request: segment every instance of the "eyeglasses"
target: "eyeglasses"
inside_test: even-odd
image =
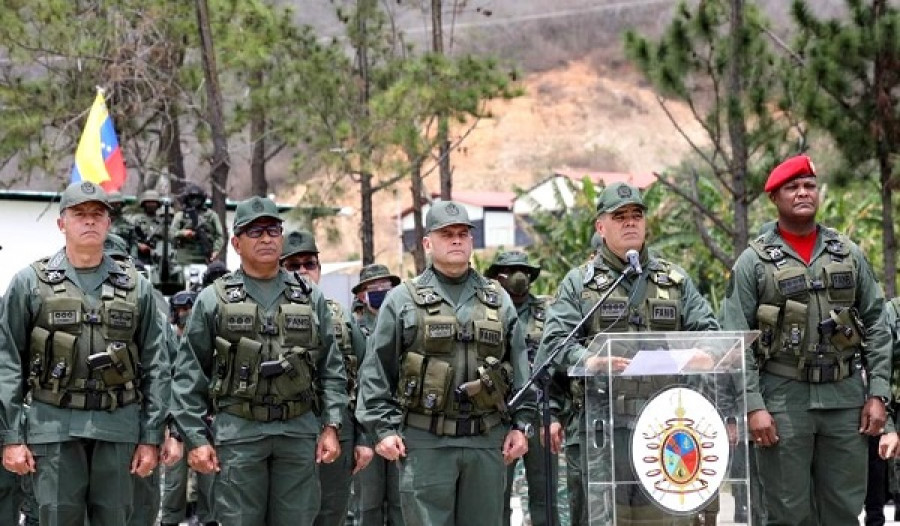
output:
[[[245,235],[250,238],[256,239],[261,237],[265,233],[270,237],[278,237],[282,236],[283,228],[281,225],[269,225],[265,226],[253,226],[242,230],[239,235]]]
[[[313,271],[319,268],[319,261],[313,260],[301,261],[303,262],[294,261],[285,263],[284,267],[286,271],[294,272],[298,271],[302,268],[308,271]]]

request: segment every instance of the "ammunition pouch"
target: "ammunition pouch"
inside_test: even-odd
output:
[[[210,396],[215,399],[226,394],[230,385],[232,368],[231,367],[233,361],[231,355],[233,351],[233,347],[230,342],[217,335],[214,342],[215,354],[215,368],[210,387]]]
[[[412,352],[407,352],[401,361],[401,368],[400,381],[397,388],[397,398],[400,405],[407,411],[417,412],[429,415],[442,412],[446,408],[454,375],[452,366],[441,360]]]
[[[242,336],[235,346],[232,368],[231,386],[229,390],[229,394],[238,398],[251,399],[255,397],[259,383],[259,379],[262,343]]]

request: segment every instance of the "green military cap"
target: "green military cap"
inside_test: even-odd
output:
[[[359,282],[351,289],[352,293],[356,294],[367,284],[380,279],[390,279],[392,287],[396,286],[402,281],[398,276],[391,274],[387,267],[381,264],[372,264],[366,266],[361,269],[359,277]]]
[[[289,231],[284,240],[282,254],[280,259],[283,260],[293,255],[301,253],[312,253],[317,254],[319,253],[314,236],[311,232],[305,230]]]
[[[643,201],[640,191],[635,187],[624,182],[616,182],[604,188],[600,195],[597,205],[597,214],[612,212],[622,207],[630,204],[634,204],[646,210],[646,206]]]
[[[535,265],[529,262],[527,254],[520,251],[506,251],[498,254],[484,275],[490,278],[496,279],[499,273],[501,268],[508,267],[522,268],[527,271],[532,282],[536,279],[540,273],[541,269],[540,265]]]
[[[128,246],[125,240],[121,237],[113,233],[108,233],[104,242],[104,252],[111,256],[128,256]]]
[[[153,189],[147,189],[140,196],[138,204],[141,205],[146,202],[154,201],[160,203],[161,203],[161,198],[160,193]]]
[[[236,208],[233,225],[233,232],[238,233],[239,229],[261,218],[271,218],[282,221],[276,204],[271,199],[255,196],[238,203]]]
[[[459,203],[452,201],[435,201],[426,213],[425,232],[428,233],[448,226],[460,224],[473,228],[475,227],[470,221],[465,206]]]
[[[82,182],[76,182],[69,185],[63,193],[60,200],[60,212],[69,207],[92,201],[99,202],[111,210],[111,207],[107,193],[98,185],[92,182],[86,181]]]

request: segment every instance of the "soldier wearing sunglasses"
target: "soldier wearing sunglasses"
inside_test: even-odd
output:
[[[240,269],[215,281],[198,295],[177,357],[172,412],[183,433],[190,467],[202,473],[216,472],[213,494],[216,519],[222,524],[263,524],[281,526],[313,523],[319,510],[320,494],[316,464],[330,464],[340,457],[341,418],[348,404],[343,363],[335,342],[329,310],[319,289],[302,276],[282,270],[279,265],[283,245],[282,222],[275,204],[269,199],[253,197],[237,205],[231,242],[241,261]],[[215,415],[211,431],[202,422],[208,406]]]

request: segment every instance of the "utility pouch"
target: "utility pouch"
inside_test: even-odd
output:
[[[50,341],[50,332],[43,328],[39,327],[35,327],[32,331],[29,345],[31,369],[30,375],[37,378],[41,382],[45,382],[50,371],[49,361]]]
[[[502,324],[498,321],[482,319],[474,322],[474,334],[477,350],[478,357],[482,359],[489,357],[501,358],[504,353],[504,333]]]
[[[771,358],[769,357],[780,349],[780,338],[776,333],[779,321],[779,317],[781,310],[778,306],[765,304],[759,306],[756,314],[758,327],[761,332],[758,342],[758,354],[765,359]]]
[[[679,301],[670,299],[652,298],[647,299],[649,318],[649,327],[651,331],[677,331],[680,326]]]
[[[137,310],[135,305],[131,303],[119,300],[114,300],[107,303],[106,307],[103,311],[104,325],[103,333],[106,340],[123,341],[130,341],[136,329],[135,313]]]
[[[807,311],[808,305],[791,300],[787,300],[785,304],[783,312],[782,333],[782,350],[799,356],[806,343]]]
[[[65,332],[57,331],[52,334],[51,368],[49,381],[55,391],[58,387],[66,387],[68,384],[74,369],[74,360],[76,352],[76,336]]]
[[[628,302],[626,298],[618,297],[610,297],[602,304],[597,309],[591,322],[591,328],[592,334],[604,332],[627,332],[629,323]],[[583,296],[582,303],[582,307],[584,312],[592,308],[597,299],[595,293],[591,293],[592,297],[595,301],[585,302]]]
[[[112,387],[123,385],[136,380],[136,368],[127,344],[120,341],[114,341],[109,344],[105,353],[100,353],[107,355],[110,361],[110,367],[104,368],[101,374],[103,381],[107,386]]]
[[[426,356],[445,356],[450,354],[456,349],[456,337],[459,331],[458,321],[455,316],[447,316],[438,315],[434,316],[426,316],[423,323],[424,341],[424,350]]]
[[[315,316],[309,304],[283,304],[278,315],[278,324],[282,327],[283,339],[282,344],[284,348],[299,347],[311,348],[318,345],[318,336],[316,328],[318,324]]]
[[[214,372],[211,380],[210,393],[213,397],[216,397],[224,395],[230,383],[231,366],[233,362],[231,354],[232,345],[229,341],[221,337],[217,336],[214,341],[215,353]]]
[[[809,290],[808,281],[805,268],[799,266],[793,265],[774,271],[774,278],[778,290],[783,297],[799,302],[804,303],[808,302]]]
[[[399,405],[407,410],[412,409],[418,409],[421,391],[421,380],[424,375],[424,356],[414,352],[407,352],[402,358],[400,368],[400,375],[396,395]]]
[[[421,399],[421,412],[427,415],[439,413],[443,412],[449,395],[453,378],[453,369],[448,363],[438,359],[432,358],[427,358],[425,362],[425,371],[422,384]]]
[[[259,378],[259,364],[261,360],[260,352],[262,348],[262,343],[247,338],[241,337],[236,346],[234,360],[232,364],[231,393],[234,396],[244,398],[253,398],[257,390]]]
[[[48,325],[51,331],[55,332],[61,330],[75,334],[80,333],[82,320],[82,305],[81,300],[74,298],[54,297],[46,300],[45,304],[48,315]]]
[[[836,304],[852,305],[855,299],[856,293],[856,281],[855,270],[851,264],[846,262],[832,262],[824,266],[826,294],[831,303]]]
[[[830,318],[834,323],[834,329],[830,335],[829,339],[832,344],[838,351],[842,351],[858,347],[863,341],[859,320],[854,314],[853,309],[849,308],[838,308],[830,312]]]
[[[282,354],[279,362],[283,373],[275,377],[272,384],[277,393],[285,400],[295,400],[305,393],[309,393],[313,385],[312,370],[309,353],[305,349],[299,348],[293,348]]]

